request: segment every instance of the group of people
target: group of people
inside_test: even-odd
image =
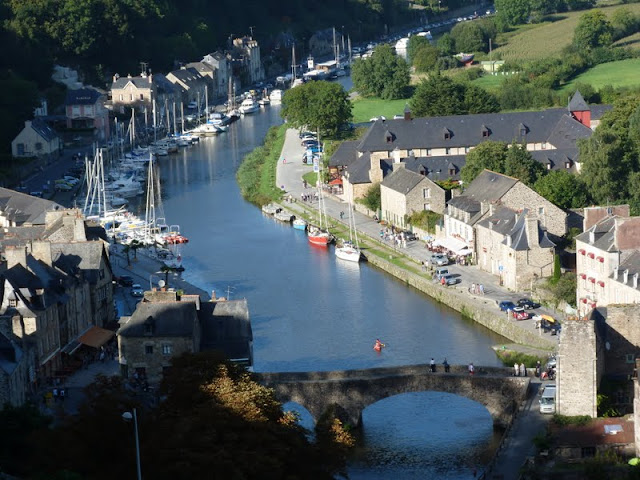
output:
[[[527,371],[525,366],[524,363],[518,364],[516,361],[514,364],[514,376],[527,376]]]
[[[476,295],[484,295],[485,293],[484,286],[485,285],[481,284],[472,283],[470,287],[469,288],[469,293]]]
[[[303,202],[307,202],[318,201],[319,197],[317,192],[312,193],[308,193],[302,192],[301,195],[301,199]]]
[[[436,373],[436,363],[433,357],[432,357],[430,361],[430,370],[432,373]],[[445,373],[449,373],[450,371],[450,365],[447,360],[446,358],[445,358],[442,364],[444,368]]]
[[[386,242],[393,242],[397,248],[401,248],[399,247],[406,248],[407,246],[407,240],[406,236],[403,232],[395,233],[394,227],[392,227],[392,231],[389,231],[389,228],[383,229],[380,230],[380,239]]]

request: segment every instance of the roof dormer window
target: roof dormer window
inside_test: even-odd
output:
[[[481,132],[483,138],[486,138],[490,136],[490,130],[484,125],[482,125]]]
[[[520,136],[526,136],[528,132],[528,128],[522,123],[520,123],[518,127]]]
[[[571,167],[571,163],[570,161],[566,161],[565,163],[565,167],[566,169],[570,169]]]
[[[443,130],[443,138],[446,140],[448,140],[452,138],[452,131],[445,127]]]
[[[552,168],[552,167],[551,163],[548,163],[546,164],[547,170],[551,170]]]
[[[387,131],[385,133],[385,139],[386,143],[392,143],[393,141],[393,136],[391,132]]]

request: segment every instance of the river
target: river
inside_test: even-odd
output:
[[[270,126],[281,123],[278,106],[270,106],[233,124],[227,133],[202,140],[196,145],[159,160],[162,184],[163,207],[168,223],[178,224],[191,241],[182,251],[186,280],[208,291],[215,290],[217,295],[248,299],[254,334],[254,367],[256,371],[296,371],[344,369],[424,363],[432,357],[440,364],[445,357],[453,364],[499,365],[490,346],[505,340],[474,323],[466,321],[457,313],[367,264],[354,265],[338,262],[333,253],[310,247],[303,232],[275,222],[242,198],[235,180],[235,173],[244,155],[260,144]],[[351,479],[471,479],[475,468],[481,470],[495,440],[490,416],[484,407],[464,398],[436,391],[393,396],[368,407],[363,414],[363,439],[349,466]],[[371,350],[376,337],[388,345],[380,355]],[[302,411],[302,424],[310,426],[309,414]]]

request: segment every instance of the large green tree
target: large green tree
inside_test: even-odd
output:
[[[488,169],[500,173],[504,173],[504,168],[507,151],[507,143],[496,141],[486,141],[481,143],[470,151],[467,155],[465,165],[462,169],[460,175],[461,179],[467,184],[474,180],[483,170]]]
[[[424,80],[418,85],[410,102],[411,108],[415,116],[439,116],[463,114],[466,113],[464,101],[465,87],[447,77],[439,75],[432,75],[428,79]]]
[[[500,111],[500,105],[496,97],[491,93],[479,86],[471,84],[465,85],[464,102],[466,112],[470,114],[483,113],[491,113]]]
[[[604,12],[600,10],[593,10],[583,14],[580,18],[578,24],[575,29],[573,43],[578,49],[589,50],[599,47],[607,46],[611,45],[613,38],[613,28]]]
[[[588,201],[588,197],[586,193],[586,188],[581,182],[578,176],[564,170],[555,170],[547,173],[536,181],[534,188],[539,194],[556,205],[564,209],[575,208],[580,208],[586,206]]]
[[[497,15],[500,20],[508,25],[517,25],[526,23],[531,12],[531,0],[495,0],[494,4],[496,9]]]
[[[504,164],[504,174],[517,178],[531,188],[539,178],[545,174],[545,169],[541,163],[533,159],[531,153],[526,149],[526,145],[521,145],[513,142],[506,154]]]
[[[396,55],[391,45],[386,44],[376,47],[371,57],[356,60],[352,67],[352,78],[355,89],[364,96],[375,96],[384,99],[394,99],[403,98],[410,79],[409,66],[404,59]]]
[[[451,35],[455,41],[456,50],[459,52],[476,52],[483,51],[485,52],[489,50],[489,39],[495,39],[496,32],[493,23],[477,21],[471,22],[462,22],[457,24],[451,31]]]
[[[334,134],[343,126],[351,120],[352,116],[351,110],[352,106],[347,93],[342,86],[336,83],[323,81],[313,81],[286,91],[282,101],[281,116],[294,126],[311,128],[313,131],[320,130],[322,134]]]

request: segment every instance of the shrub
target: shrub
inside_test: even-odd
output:
[[[571,425],[582,426],[587,425],[594,419],[587,415],[571,416],[567,416],[558,414],[554,414],[552,418],[552,422],[558,426],[562,427]]]
[[[443,217],[442,215],[432,211],[424,210],[419,212],[415,212],[410,216],[408,218],[408,223],[413,226],[427,230],[430,233],[435,233],[435,228],[441,221]]]

